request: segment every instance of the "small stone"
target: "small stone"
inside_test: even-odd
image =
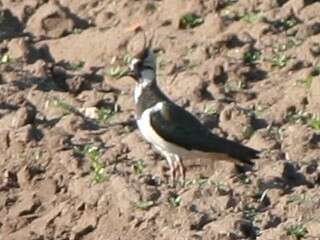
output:
[[[190,226],[190,230],[202,231],[200,230],[202,230],[204,226],[213,221],[213,217],[209,216],[209,214],[205,213],[201,214],[196,214],[198,215],[195,221],[192,221],[191,225]]]
[[[155,202],[160,198],[161,194],[161,193],[157,188],[152,186],[148,186],[144,185],[142,189],[142,196],[143,200],[147,201],[151,201]]]
[[[14,141],[15,142],[21,143],[25,145],[26,144],[33,140],[37,140],[37,133],[35,128],[34,128],[29,124],[27,125],[22,127],[11,132],[10,135],[10,142]]]
[[[139,58],[139,57],[147,47],[147,38],[145,34],[145,32],[141,31],[134,36],[132,38],[128,44],[127,49],[127,50],[131,57]]]
[[[16,128],[18,128],[24,126],[28,124],[32,124],[34,121],[36,114],[36,108],[32,105],[27,103],[19,109],[16,113],[16,117],[13,120],[12,126]]]
[[[27,23],[26,30],[28,32],[30,32],[39,38],[58,38],[63,36],[71,32],[76,25],[75,20],[71,15],[70,12],[63,8],[58,4],[54,2],[50,2],[40,6],[37,10],[34,15],[31,16]]]
[[[85,82],[85,78],[81,76],[74,76],[70,78],[67,78],[66,83],[68,87],[68,91],[71,93],[76,94],[80,93],[83,89]]]

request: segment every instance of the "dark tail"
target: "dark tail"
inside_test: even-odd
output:
[[[254,162],[250,161],[253,159],[259,158],[259,154],[260,152],[254,149],[241,144],[227,139],[221,138],[220,137],[217,141],[217,137],[215,136],[216,139],[215,143],[215,147],[214,151],[217,152],[227,155],[230,159],[226,159],[229,160],[236,161],[236,162],[245,164],[254,165]]]
[[[251,165],[254,165],[254,162],[250,160],[259,158],[259,154],[260,152],[254,149],[232,141],[230,141],[228,145],[229,145],[229,148],[228,155],[233,158],[239,160],[239,162]]]

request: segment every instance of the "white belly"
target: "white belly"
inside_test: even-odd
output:
[[[150,143],[161,153],[165,155],[168,154],[173,155],[177,155],[184,158],[196,158],[203,157],[203,153],[202,153],[198,151],[190,151],[186,149],[172,143],[168,142],[159,136],[153,129],[150,123],[150,113],[156,109],[160,110],[161,106],[160,102],[153,107],[144,111],[140,118],[140,119],[137,120],[137,124],[141,133],[146,140]]]

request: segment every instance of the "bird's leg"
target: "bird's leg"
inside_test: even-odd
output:
[[[169,184],[170,182],[172,183],[172,187],[175,187],[176,179],[176,168],[175,166],[173,157],[169,154],[165,154],[166,159],[168,163],[170,170],[170,177]]]
[[[185,183],[185,174],[186,176],[185,166],[184,166],[182,161],[180,157],[177,155],[175,155],[175,162],[176,168],[178,167],[179,176],[183,187]]]

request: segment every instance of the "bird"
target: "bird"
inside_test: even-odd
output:
[[[259,158],[259,151],[241,144],[237,142],[220,137],[214,134],[193,115],[189,112],[172,101],[160,88],[157,83],[156,68],[156,56],[152,48],[148,47],[141,52],[140,54],[133,58],[129,66],[130,70],[128,74],[136,81],[134,92],[135,112],[137,125],[144,139],[152,145],[166,160],[169,166],[172,185],[175,186],[178,177],[184,185],[186,174],[186,169],[183,163],[183,159],[195,158],[197,159],[222,160],[254,166],[252,159]]]

